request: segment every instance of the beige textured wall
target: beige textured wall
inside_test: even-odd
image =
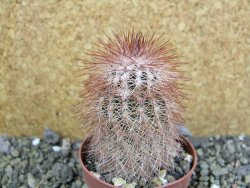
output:
[[[98,36],[103,36],[102,31],[108,32],[127,29],[133,26],[136,30],[147,32],[165,33],[177,47],[183,56],[182,60],[190,63],[186,66],[187,74],[193,79],[189,84],[192,101],[188,102],[186,111],[187,125],[196,135],[229,134],[238,134],[242,132],[250,133],[250,1],[244,0],[225,0],[221,1],[209,0],[200,1],[196,0],[183,1],[151,0],[87,0],[81,1],[45,0],[0,0],[0,115],[0,133],[9,133],[17,135],[41,135],[44,127],[50,127],[65,136],[81,137],[84,131],[79,129],[79,124],[72,114],[72,106],[78,99],[76,92],[76,80],[72,66],[78,57],[83,57],[82,53],[84,48],[88,49]]]

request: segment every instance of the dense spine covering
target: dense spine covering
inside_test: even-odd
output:
[[[174,167],[174,160],[181,148],[179,142],[180,139],[177,125],[183,122],[182,114],[183,108],[181,103],[183,96],[182,89],[178,88],[183,78],[182,73],[176,69],[180,64],[178,61],[178,56],[170,44],[161,35],[160,37],[145,35],[133,31],[129,32],[116,34],[112,37],[107,37],[107,41],[99,40],[98,45],[98,49],[89,53],[91,60],[83,62],[84,67],[84,71],[88,71],[89,77],[83,82],[84,88],[80,95],[82,100],[78,106],[78,112],[81,120],[84,127],[88,129],[93,136],[89,151],[90,157],[93,157],[96,162],[96,168],[98,172],[104,174],[108,173],[114,177],[121,177],[129,181],[137,181],[142,178],[147,179],[162,168],[170,169]]]

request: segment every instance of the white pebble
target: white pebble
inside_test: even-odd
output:
[[[137,184],[136,182],[132,182],[132,183],[124,185],[123,188],[135,188]]]
[[[98,173],[93,171],[89,171],[97,178],[100,179],[101,177],[102,176]]]
[[[162,184],[162,183],[158,177],[154,177],[152,180],[153,183],[159,186],[163,185]]]
[[[112,181],[115,187],[116,186],[122,186],[126,184],[126,181],[124,179],[120,178],[113,178]]]
[[[212,184],[210,188],[219,188],[221,187],[215,184]]]
[[[165,178],[166,174],[166,170],[164,169],[162,170],[160,170],[158,177],[161,178]]]
[[[59,146],[52,146],[52,148],[54,152],[58,152],[61,151],[61,147]]]
[[[35,146],[39,145],[40,141],[40,138],[36,138],[32,140],[32,145]]]
[[[191,156],[193,155],[188,154],[187,155],[184,160],[189,161],[187,162],[192,162],[193,157]]]
[[[61,147],[63,155],[67,155],[69,153],[71,145],[70,147],[70,139],[69,138],[65,138],[63,139],[62,140],[62,146]]]
[[[243,141],[245,137],[246,136],[242,133],[241,133],[238,138],[240,141]]]
[[[168,182],[166,179],[159,177],[159,179],[163,185],[166,185]]]

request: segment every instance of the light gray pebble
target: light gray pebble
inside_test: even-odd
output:
[[[227,165],[226,166],[227,170],[229,171],[233,171],[234,167],[234,164],[229,164]]]
[[[13,149],[12,145],[7,136],[0,136],[0,153],[5,154],[10,154]]]
[[[6,174],[7,173],[11,173],[13,169],[14,168],[10,165],[8,165],[5,169]]]
[[[80,140],[75,141],[72,145],[72,149],[74,150],[78,150],[80,147],[82,143],[82,141]]]
[[[58,134],[50,129],[46,128],[44,132],[44,138],[47,143],[52,144],[57,144],[59,142],[60,138]]]
[[[245,175],[244,177],[244,181],[245,183],[249,183],[250,185],[250,175]]]
[[[18,157],[19,155],[18,149],[17,151],[16,149],[12,151],[11,154],[13,157]]]
[[[208,163],[205,161],[201,161],[199,164],[202,170],[203,169],[208,169],[209,167]]]
[[[245,165],[248,164],[248,159],[244,157],[240,158],[240,160],[241,164]]]
[[[56,179],[62,183],[66,183],[71,181],[73,177],[73,174],[71,168],[66,165],[62,163],[56,163],[52,166],[52,170],[53,174],[56,178]]]
[[[221,136],[220,138],[220,135],[215,135],[214,137],[217,141],[220,140]]]
[[[106,174],[104,177],[105,181],[111,183],[112,181],[112,176],[110,174]]]
[[[37,181],[31,173],[28,173],[27,176],[27,181],[30,188],[35,188],[37,185]]]
[[[71,188],[82,188],[83,186],[81,181],[77,180],[71,184]]]
[[[236,150],[235,146],[232,140],[230,140],[226,143],[225,147],[226,151],[228,151],[229,154],[234,154]]]
[[[215,177],[212,175],[209,176],[209,180],[212,184],[215,180]]]
[[[198,137],[191,137],[191,141],[195,148],[196,147],[200,147],[203,143],[203,145],[209,142],[208,138]]]
[[[175,179],[172,175],[167,175],[166,178],[168,182],[172,182],[176,180]]]
[[[10,178],[9,178],[7,174],[6,174],[2,177],[1,184],[2,185],[6,185],[8,182]]]
[[[66,138],[62,139],[62,144],[61,151],[64,156],[67,156],[70,152],[71,147],[70,140],[69,138]]]
[[[221,151],[221,146],[219,145],[215,145],[215,149],[218,151]]]
[[[240,166],[234,169],[234,172],[239,175],[250,175],[250,165],[243,165],[241,166]]]
[[[0,169],[4,169],[8,164],[9,163],[3,160],[2,161],[0,157],[0,162],[1,160],[0,165]]]
[[[178,166],[175,168],[175,171],[180,174],[184,173],[183,172],[182,168]]]
[[[224,166],[225,164],[225,160],[223,158],[219,157],[218,156],[217,161],[220,166]]]
[[[217,168],[212,170],[212,174],[215,176],[219,176],[223,175],[228,174],[228,169],[226,168]]]
[[[140,185],[138,186],[142,186],[146,185],[147,181],[145,178],[142,178],[140,179],[138,184]]]
[[[203,156],[203,151],[200,147],[200,149],[197,149],[196,151],[199,156]]]
[[[214,163],[214,162],[216,159],[216,157],[212,156],[207,158],[206,157],[206,162],[209,164]]]
[[[202,169],[200,172],[201,176],[207,176],[209,173],[208,169]]]
[[[207,176],[201,176],[199,179],[200,181],[205,182],[209,180],[209,177]]]
[[[227,182],[224,177],[221,177],[220,181],[220,185],[225,186],[227,185]]]
[[[17,158],[13,159],[10,163],[11,165],[16,167],[20,164],[21,160],[20,158]]]
[[[20,174],[18,178],[21,183],[24,183],[25,178],[23,174]]]
[[[188,172],[190,169],[190,162],[185,160],[182,162],[182,168],[184,172],[184,173],[188,173]]]
[[[234,182],[234,178],[232,177],[231,177],[227,179],[228,182],[233,183]]]
[[[216,164],[216,161],[212,161],[211,163],[210,161],[210,167],[209,165],[210,170],[214,170],[215,169],[220,168],[220,166],[217,162]]]

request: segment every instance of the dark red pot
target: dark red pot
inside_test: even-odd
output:
[[[86,156],[87,149],[90,141],[91,137],[89,137],[83,142],[79,150],[79,154],[80,162],[82,167],[84,179],[85,182],[88,186],[88,188],[114,188],[116,187],[112,185],[105,182],[101,180],[96,178],[86,167],[83,162]],[[175,181],[164,186],[156,187],[159,188],[187,188],[191,179],[192,174],[194,171],[197,164],[197,154],[192,144],[184,137],[182,137],[183,139],[182,143],[183,145],[184,150],[188,153],[193,156],[193,159],[192,166],[189,172],[183,177]]]

